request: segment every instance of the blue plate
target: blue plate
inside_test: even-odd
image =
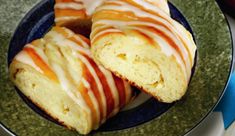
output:
[[[8,55],[8,64],[10,64],[15,55],[28,43],[36,39],[43,37],[45,33],[47,33],[54,24],[54,9],[53,11],[54,4],[54,0],[45,0],[29,11],[27,15],[23,19],[16,30],[10,44]],[[146,100],[140,100],[143,98],[140,96],[142,98],[138,98],[131,104],[140,103],[136,106],[130,106],[127,110],[119,112],[116,116],[110,119],[96,131],[108,131],[119,130],[128,128],[136,126],[149,121],[164,114],[173,104],[168,104],[159,102],[153,98],[148,98],[148,96],[144,96]],[[35,105],[23,94],[16,88],[19,95],[30,108],[43,117],[59,125],[59,123],[55,120],[49,116]],[[180,23],[187,29],[192,33],[192,31],[189,25],[183,15],[169,2],[170,12],[172,17]],[[138,90],[135,92],[139,92]],[[143,102],[136,102],[141,101]]]

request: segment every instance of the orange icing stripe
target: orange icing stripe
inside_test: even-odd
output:
[[[118,3],[116,3],[111,1],[107,1],[103,3],[102,6],[106,6],[111,5],[122,6]]]
[[[66,38],[78,44],[75,44],[82,47],[81,45],[82,45],[80,41],[79,41],[74,37],[68,37],[70,38]]]
[[[91,111],[92,116],[92,120],[93,124],[97,124],[98,123],[98,119],[95,108],[94,107],[94,106],[90,97],[88,94],[88,90],[84,87],[84,84],[82,87],[78,89],[80,92],[83,98],[90,109]]]
[[[102,31],[109,29],[113,29],[115,27],[110,26],[106,26],[108,27],[100,28],[96,31],[95,32],[93,31],[92,35],[95,35]]]
[[[57,82],[59,82],[57,77],[56,75],[50,68],[42,59],[35,51],[34,49],[29,47],[25,47],[24,50],[25,51],[27,52],[29,56],[33,59],[34,63],[40,68],[47,77]]]
[[[168,36],[162,31],[156,28],[148,26],[140,26],[139,24],[139,27],[141,27],[145,29],[153,32],[157,34],[158,35],[159,35],[165,39],[165,42],[166,40],[168,44],[176,50],[179,54],[181,58],[185,65],[186,65],[186,63],[184,59],[184,57],[177,44]],[[137,24],[136,26],[138,26]]]
[[[93,21],[96,22],[94,21],[103,19],[108,20],[118,20],[127,21],[138,20],[138,16],[137,18],[133,13],[134,12],[125,12],[125,14],[122,13],[122,12],[115,10],[105,10],[107,9],[103,10],[97,12],[93,14]]]
[[[101,38],[107,35],[112,34],[117,34],[124,35],[124,33],[122,32],[109,32],[102,34],[95,38],[95,40],[93,37],[93,43],[94,43]]]
[[[117,88],[119,95],[119,106],[121,109],[124,105],[125,107],[126,102],[126,98],[125,87],[122,79],[118,78],[112,74],[113,79],[114,77],[115,84],[117,87]]]
[[[169,28],[169,27],[162,23],[156,20],[149,17],[139,17],[134,14],[134,13],[129,11],[124,13],[117,10],[109,10],[103,9],[105,10],[99,11],[98,15],[94,16],[95,19],[94,20],[102,19],[111,20],[130,21],[139,20],[137,21],[149,22],[162,26],[171,32],[173,31]],[[171,24],[173,24],[161,15],[155,12],[148,9],[146,9],[137,3],[131,0],[119,0],[125,2],[134,6],[140,9],[151,13],[155,15],[164,19]],[[183,44],[185,49],[186,49],[189,55],[188,55],[190,62],[191,66],[192,64],[192,60],[191,55],[189,49],[186,44],[182,38],[182,37],[177,34],[177,36]],[[112,14],[112,16],[109,15]]]
[[[90,63],[93,67],[99,78],[103,87],[104,92],[106,100],[107,109],[106,114],[107,112],[106,117],[106,118],[109,117],[110,113],[111,114],[115,107],[114,106],[114,99],[115,99],[112,94],[111,89],[108,84],[107,80],[105,76],[100,70],[94,61],[90,59],[88,59]]]
[[[66,30],[65,32],[65,29],[61,27],[56,26],[54,27],[53,27],[51,31],[55,31],[67,38],[68,36],[69,38],[69,34]]]
[[[172,25],[173,25],[172,22],[171,22],[164,17],[160,14],[149,9],[147,9],[137,3],[132,1],[133,0],[122,0],[120,1],[125,1],[130,4],[140,9],[148,12],[162,18]],[[190,60],[190,64],[192,65],[192,61],[191,54],[186,43],[184,41],[181,36],[178,36],[186,49],[189,55],[188,55]],[[172,32],[172,30],[165,25],[159,22],[158,21],[158,25],[159,23],[167,29]]]
[[[149,45],[155,45],[155,40],[154,42],[153,38],[150,37],[146,34],[138,30],[131,30],[139,34],[140,35],[149,42]]]
[[[102,120],[104,116],[102,102],[101,98],[101,94],[99,93],[97,85],[94,78],[86,66],[84,64],[84,73],[83,77],[87,80],[88,84],[89,82],[90,84],[91,89],[95,96],[98,102],[100,115],[100,120]],[[93,68],[94,68],[98,67],[95,65],[95,67],[93,63],[92,65],[90,58],[84,55],[83,56],[87,58],[88,62],[89,61]]]
[[[65,38],[74,42],[77,43],[76,45],[83,47],[81,41],[78,40],[74,37],[77,36],[89,46],[90,46],[90,40],[85,37],[81,35],[77,34],[76,35],[72,32],[74,35],[70,36],[69,37],[69,33],[67,31],[66,32],[64,28],[55,26],[55,27],[52,28],[52,32],[53,31],[59,32],[58,33],[63,35]]]
[[[90,40],[82,35],[77,34],[80,38],[90,46]]]
[[[81,3],[81,2],[73,0],[55,0],[56,3],[63,3],[72,2]]]
[[[86,18],[87,16],[85,10],[85,9],[80,10],[68,9],[55,9],[55,18],[67,16],[69,17],[70,16],[81,18]]]

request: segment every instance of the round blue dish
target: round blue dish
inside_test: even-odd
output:
[[[188,132],[203,120],[212,110],[218,102],[222,95],[226,86],[231,71],[232,55],[231,37],[227,23],[223,15],[215,1],[207,0],[170,0],[171,15],[188,29],[192,33],[197,44],[198,50],[194,72],[186,96],[179,101],[173,104],[168,104],[160,103],[151,98],[142,104],[134,108],[125,111],[121,111],[118,115],[109,120],[98,130],[92,133],[92,135],[100,136],[101,135],[112,135],[117,136],[121,135],[128,136],[144,135],[169,136],[178,136],[183,135]],[[59,125],[42,111],[39,109],[20,93],[9,80],[8,76],[7,67],[15,55],[22,49],[25,44],[43,36],[53,25],[54,16],[53,11],[54,0],[24,0],[24,2],[15,0],[9,1],[1,1],[0,10],[4,17],[0,19],[0,24],[5,24],[0,26],[0,64],[1,62],[0,71],[0,112],[0,120],[2,124],[8,128],[14,133],[18,135],[65,135],[74,136],[79,134],[75,131],[71,131]],[[19,23],[18,27],[15,26]]]
[[[54,0],[45,0],[29,11],[27,15],[23,19],[16,30],[10,44],[8,55],[8,64],[10,64],[15,55],[28,43],[29,43],[36,39],[43,37],[44,34],[47,33],[54,24],[54,10],[53,8],[54,4]],[[149,121],[159,116],[168,110],[173,104],[168,104],[159,102],[153,98],[151,98],[144,103],[132,109],[120,112],[114,117],[110,119],[104,124],[100,127],[98,131],[104,131],[119,130],[135,126]],[[55,123],[59,124],[58,122],[49,116],[35,105],[23,94],[17,89],[16,89],[18,93],[25,102],[31,108],[37,113],[47,119]],[[172,17],[179,22],[192,33],[192,31],[189,25],[186,20],[180,12],[173,5],[169,3],[171,14]]]

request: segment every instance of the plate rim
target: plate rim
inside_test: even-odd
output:
[[[197,124],[185,133],[184,135],[187,135],[188,134],[193,130],[200,124],[201,124],[201,122],[205,120],[205,118],[209,116],[213,110],[218,104],[223,96],[228,85],[229,81],[231,77],[232,70],[234,66],[234,59],[233,57],[231,58],[230,67],[229,74],[227,78],[226,84],[225,84],[223,89],[221,93],[220,94],[219,98],[212,108],[208,111],[206,115],[202,116],[204,117],[200,119]],[[229,30],[230,40],[231,42],[230,43],[232,50],[232,51],[231,55],[234,56],[234,43],[231,41],[233,40],[231,32],[231,28],[228,22],[228,20],[224,13],[221,11],[221,7],[218,6],[224,18],[225,21],[226,19],[226,25],[227,25],[229,29],[227,30]],[[12,129],[8,129],[0,120],[0,124],[6,129],[12,133],[12,135],[15,135],[13,131],[10,130]],[[34,9],[32,8],[35,8],[35,5],[37,5],[41,3],[42,2],[44,1],[40,1],[40,2],[35,4],[29,11]],[[18,26],[17,24],[15,31],[18,27]],[[214,3],[218,5],[218,3],[216,2]],[[26,12],[25,16],[27,14]]]

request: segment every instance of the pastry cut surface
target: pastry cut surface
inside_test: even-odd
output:
[[[149,0],[106,0],[103,4],[96,9],[92,19],[91,50],[95,61],[122,78],[127,80],[134,85],[140,88],[146,92],[152,95],[162,102],[170,103],[180,99],[185,94],[191,75],[191,70],[194,64],[194,59],[196,50],[196,46],[190,33],[180,24],[171,18],[168,13],[169,9],[165,10],[161,7],[163,5],[167,5],[167,1],[162,1],[162,5],[153,4],[153,1]]]

